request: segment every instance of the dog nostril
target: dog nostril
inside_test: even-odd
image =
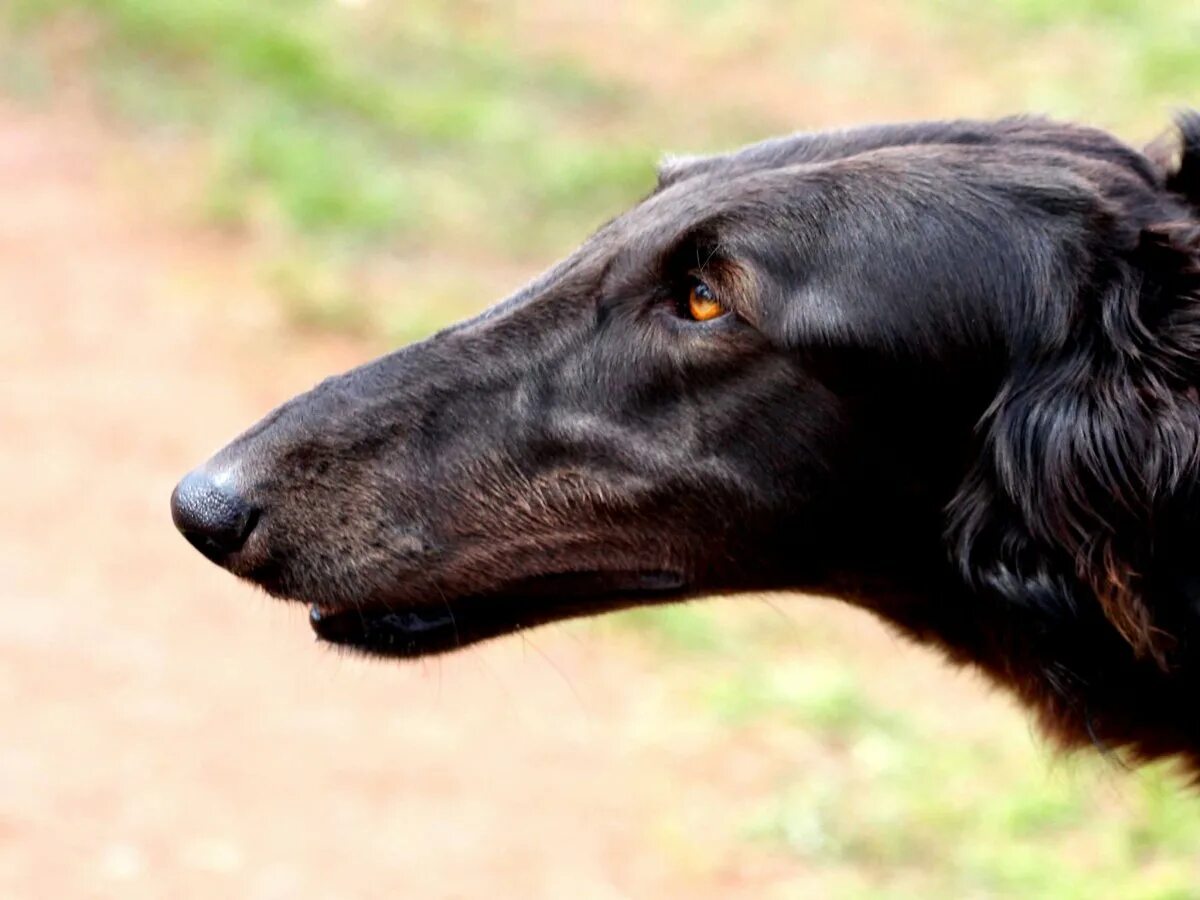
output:
[[[177,528],[186,539],[210,560],[220,563],[242,548],[259,519],[259,511],[227,487],[218,484],[214,478],[200,469],[187,474],[176,487],[171,496],[172,519]]]

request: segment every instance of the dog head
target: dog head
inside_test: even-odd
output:
[[[549,620],[701,594],[788,587],[839,592],[880,608],[956,584],[1021,598],[1051,582],[1068,603],[1081,587],[1096,591],[1108,622],[1142,652],[1158,653],[1153,618],[1140,597],[1150,538],[1130,530],[1149,524],[1195,463],[1196,406],[1188,404],[1200,331],[1186,295],[1196,232],[1168,233],[1157,226],[1189,220],[1187,178],[1196,179],[1200,127],[1187,119],[1190,166],[1158,164],[1101,132],[1031,119],[896,126],[781,138],[721,156],[671,162],[648,197],[601,229],[548,274],[481,315],[324,383],[281,406],[181,482],[172,499],[176,524],[209,558],[277,595],[308,602],[318,636],[378,654],[410,655],[441,651]]]

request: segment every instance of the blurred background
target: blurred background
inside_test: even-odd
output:
[[[1200,5],[1112,0],[877,1],[613,0],[606,2],[415,0],[5,0],[0,6],[0,698],[0,895],[7,897],[937,897],[1187,898],[1200,896],[1200,804],[1167,767],[1129,773],[1114,760],[1054,757],[1010,701],[835,601],[791,596],[727,600],[558,625],[422,664],[367,663],[312,644],[303,609],[273,603],[210,566],[172,532],[166,498],[177,477],[271,407],[317,380],[500,299],[649,189],[662,152],[710,152],[786,131],[898,119],[1040,111],[1108,127],[1139,144],[1160,134],[1175,106],[1200,103]]]

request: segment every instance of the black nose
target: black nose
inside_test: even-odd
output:
[[[173,521],[178,529],[188,541],[210,559],[218,563],[240,550],[257,523],[260,512],[226,486],[220,485],[209,474],[197,469],[183,478],[172,493],[171,504]]]

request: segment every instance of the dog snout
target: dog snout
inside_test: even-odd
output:
[[[228,471],[212,472],[202,468],[188,473],[174,489],[171,498],[172,515],[175,526],[192,545],[213,562],[223,564],[243,547],[259,521],[261,511],[239,493],[235,480]]]

